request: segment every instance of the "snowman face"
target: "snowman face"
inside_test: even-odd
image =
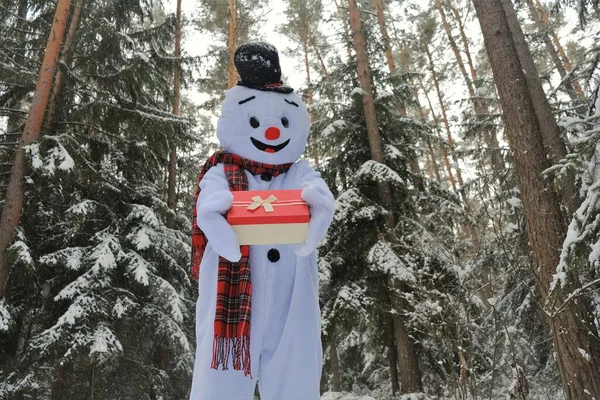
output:
[[[222,107],[222,114],[218,120],[217,131],[217,136],[224,150],[250,160],[266,164],[277,165],[294,162],[300,158],[305,148],[310,127],[310,118],[306,107],[298,95],[294,92],[287,94],[252,89],[242,86],[235,86],[228,91]]]

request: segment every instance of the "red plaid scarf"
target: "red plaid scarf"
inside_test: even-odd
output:
[[[230,353],[233,351],[233,369],[238,370],[243,369],[245,375],[249,375],[251,370],[250,357],[250,327],[252,287],[249,260],[249,246],[241,246],[242,257],[239,262],[231,262],[219,256],[217,291],[217,302],[214,326],[213,358],[211,367],[216,370],[220,364],[223,370],[227,370]],[[219,163],[224,163],[224,171],[231,191],[243,191],[248,190],[248,182],[244,169],[255,175],[266,173],[276,176],[287,171],[292,164],[273,165],[263,164],[242,158],[236,155],[222,151],[216,151],[206,162],[201,169],[193,207],[192,248],[192,262],[191,275],[194,280],[198,280],[200,266],[207,243],[207,238],[197,225],[196,221],[197,215],[196,205],[200,192],[199,184],[209,169]]]

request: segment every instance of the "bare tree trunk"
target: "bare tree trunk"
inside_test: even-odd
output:
[[[303,22],[303,25],[301,38],[302,42],[307,86],[307,101],[309,108],[313,103],[313,94],[312,83],[310,73],[310,67],[308,55],[309,51],[308,46],[309,48],[309,34],[308,30],[309,30],[308,22]],[[320,165],[319,164],[319,154],[317,146],[317,141],[315,136],[315,132],[313,129],[311,136],[311,142],[313,157],[316,166]],[[315,118],[313,113],[311,109],[309,112],[311,123],[314,123]]]
[[[365,41],[362,31],[360,15],[356,0],[348,0],[350,21],[357,64],[360,86],[364,92],[362,100],[371,157],[375,161],[383,163],[383,155],[381,139],[375,109],[369,64]],[[400,379],[402,386],[401,390],[405,393],[422,391],[421,372],[417,361],[411,359],[412,354],[416,356],[415,345],[406,332],[404,321],[400,318],[394,318],[394,327],[398,357],[401,368],[399,369]],[[385,208],[389,210],[388,217],[386,221],[388,230],[392,231],[395,225],[394,217],[392,212],[392,202],[390,189],[388,183],[378,182],[378,188],[379,196]],[[388,277],[391,287],[398,286],[392,277]]]
[[[535,22],[536,26],[542,35],[545,46],[561,78],[565,83],[567,93],[574,102],[585,99],[585,95],[577,82],[572,79],[565,80],[568,72],[566,67],[570,65],[569,61],[564,52],[556,34],[548,25],[548,16],[543,6],[538,1],[538,9],[532,0],[526,0],[530,13],[531,19]],[[561,49],[564,55],[563,60],[561,60],[559,53],[552,43],[554,38],[556,46]],[[553,36],[552,40],[549,35]]]
[[[6,251],[13,240],[16,229],[19,223],[23,205],[24,188],[23,181],[26,169],[26,160],[24,147],[38,140],[53,80],[61,45],[65,30],[71,4],[71,0],[58,0],[52,27],[49,36],[35,92],[29,113],[20,142],[20,147],[16,152],[13,166],[0,222],[0,299],[4,297],[4,292],[8,274],[8,264],[6,258]]]
[[[464,47],[470,64],[471,76],[470,78],[465,66],[459,49],[454,39],[451,26],[448,22],[440,0],[435,0],[435,6],[439,13],[449,42],[455,56],[456,62],[462,74],[468,89],[469,94],[473,102],[476,118],[479,123],[484,124],[488,113],[488,108],[484,101],[479,97],[475,90],[476,73],[470,56],[470,52],[468,48],[468,41],[464,32],[458,11],[454,9],[456,18],[459,22]],[[485,126],[480,129],[489,152],[489,160],[493,170],[498,171],[502,170],[503,164],[499,152],[499,144],[497,140],[495,129]],[[457,171],[457,178],[461,181],[460,171]]]
[[[387,354],[390,376],[391,383],[392,395],[396,395],[400,390],[400,383],[398,377],[398,356],[395,335],[394,323],[391,312],[386,316],[386,328],[383,333],[385,336],[384,341],[385,339],[387,350]]]
[[[430,140],[428,138],[426,141],[430,158],[430,165],[431,167],[429,171],[430,177],[433,181],[434,175],[437,182],[440,183],[442,182],[439,171],[434,150]],[[417,107],[420,120],[424,122],[426,121],[425,115],[422,107],[419,101],[418,93],[415,87],[413,95],[417,104]]]
[[[562,59],[566,72],[571,73],[572,67],[569,59],[559,39],[557,34],[554,30],[549,28],[548,32],[552,38],[552,40]],[[535,0],[537,7],[541,13],[542,21],[545,26],[549,26],[549,18],[548,13],[545,7],[541,4],[539,0]],[[586,98],[585,94],[582,89],[578,82],[575,78],[571,79],[572,84],[576,91],[582,99]]]
[[[414,393],[423,391],[420,368],[418,363],[418,359],[415,346],[413,339],[409,336],[404,318],[398,313],[393,314],[396,344],[398,349],[398,363],[400,367],[399,373],[401,389],[401,393]]]
[[[229,76],[228,87],[231,88],[237,84],[237,75],[234,62],[234,56],[237,46],[237,13],[236,0],[229,0],[229,12],[230,16],[229,25],[229,42],[228,46],[229,50]]]
[[[458,193],[458,191],[452,171],[449,160],[448,155],[444,147],[445,146],[441,146],[441,150],[444,162],[449,178],[450,183],[452,188],[455,193]],[[440,140],[443,141],[443,139],[439,129],[439,120],[435,114],[431,100],[424,87],[422,81],[420,81],[421,87],[425,94],[435,126],[435,130]]]
[[[81,14],[85,0],[78,0],[74,7],[69,27],[65,40],[62,52],[61,63],[68,68],[71,68],[73,50],[72,48],[76,33],[79,25]],[[48,103],[44,133],[49,135],[52,131],[54,123],[57,104],[60,97],[64,81],[64,76],[63,71],[59,68],[56,73],[52,90]]]
[[[181,82],[181,31],[182,27],[181,14],[181,0],[177,0],[175,41],[174,66],[174,74],[173,115],[179,116],[180,112]],[[168,182],[167,204],[169,209],[173,210],[173,214],[168,213],[166,226],[172,230],[175,226],[175,213],[177,200],[176,185],[177,153],[175,145],[169,155]]]
[[[459,12],[456,8],[449,4],[459,28],[459,30],[464,51],[467,58],[468,63],[471,75],[472,82],[477,86],[477,75],[472,58],[469,46],[469,42],[465,32],[464,26]]]
[[[554,164],[565,158],[567,154],[567,149],[565,143],[560,135],[560,130],[557,124],[539,78],[539,74],[519,23],[511,0],[501,0],[510,30],[521,66],[525,72],[524,76],[534,107],[536,117],[542,134],[542,140],[548,156]],[[575,211],[580,203],[575,191],[574,180],[574,172],[567,172],[561,187],[562,202],[569,218]]]
[[[386,59],[390,73],[395,74],[397,70],[393,56],[389,36],[385,22],[384,7],[383,0],[374,0],[376,9],[378,22],[382,36],[384,40]],[[410,158],[409,165],[413,173],[420,173],[418,161],[413,157]],[[398,98],[398,114],[403,117],[407,116],[407,112],[406,107],[402,101]]]
[[[559,284],[550,294],[550,286],[556,271],[565,234],[565,227],[557,194],[552,188],[552,180],[544,178],[543,171],[550,166],[543,143],[540,120],[530,117],[537,114],[534,105],[536,101],[525,77],[530,73],[522,64],[513,29],[510,25],[504,0],[473,0],[484,38],[485,45],[490,61],[503,108],[503,116],[506,127],[506,134],[513,150],[519,185],[532,250],[533,268],[542,299],[542,304],[546,304],[547,321],[552,331],[558,366],[568,400],[591,398],[600,398],[600,343],[590,306],[585,297],[578,297],[577,301],[567,301],[569,294],[580,288],[577,276],[569,271],[564,287]]]
[[[334,392],[341,392],[341,367],[340,369],[338,354],[335,340],[332,335],[331,339],[330,348],[331,377],[331,390]]]
[[[315,40],[313,35],[312,34],[310,39],[311,43],[311,46],[313,49],[321,66],[322,72],[325,77],[325,81],[329,81],[330,77],[329,78],[329,73],[318,47]]]
[[[383,0],[374,0],[375,5],[376,9],[377,17],[378,22],[383,39],[384,46],[385,50],[386,61],[388,65],[389,69],[392,74],[396,72],[396,67],[392,52],[389,36],[385,22],[384,9]]]
[[[429,66],[433,81],[436,91],[440,105],[442,116],[442,120],[444,124],[447,134],[448,146],[454,162],[456,166],[456,174],[458,182],[462,189],[464,184],[458,161],[458,158],[455,151],[454,142],[452,137],[448,119],[447,116],[442,94],[440,88],[431,53],[428,46],[426,44],[424,48],[427,55],[429,62]]]
[[[440,175],[439,169],[436,161],[435,154],[433,147],[430,140],[428,138],[427,143],[430,160],[430,174],[429,178],[433,180],[434,176],[437,182],[440,183],[442,182]]]
[[[348,56],[352,58],[351,45],[351,41],[348,23],[345,17],[346,13],[342,10],[344,5],[343,0],[341,0],[341,6],[338,0],[334,0],[335,6],[342,23],[344,30],[344,36],[346,40],[346,48]]]
[[[466,69],[459,50],[453,36],[451,27],[448,22],[440,0],[435,0],[434,4],[440,15],[444,29],[452,50],[455,56],[456,61],[459,68],[464,79],[471,97],[474,97],[475,92],[474,89],[473,84]]]

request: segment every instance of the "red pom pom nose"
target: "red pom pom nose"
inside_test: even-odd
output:
[[[265,135],[266,139],[271,140],[275,140],[279,138],[280,136],[280,130],[276,127],[270,127],[266,130]]]

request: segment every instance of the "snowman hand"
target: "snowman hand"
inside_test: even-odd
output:
[[[238,262],[241,258],[241,254],[237,236],[224,216],[231,207],[233,203],[233,194],[228,190],[217,190],[209,193],[201,192],[202,197],[198,199],[196,210],[197,212],[197,222],[198,226],[204,233],[208,241],[215,252],[224,258],[232,262]]]
[[[302,186],[301,198],[309,205],[310,215],[310,219],[305,243],[293,245],[293,251],[297,256],[306,257],[315,251],[320,241],[324,238],[333,219],[334,209],[334,198],[324,181],[320,178],[304,183]]]

